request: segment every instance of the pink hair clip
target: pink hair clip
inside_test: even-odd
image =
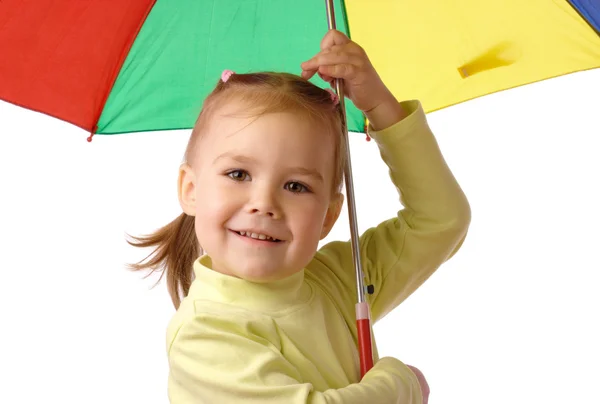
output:
[[[232,75],[235,74],[232,70],[224,70],[221,76],[221,80],[224,82],[227,82]]]
[[[337,94],[331,89],[326,89],[330,94],[331,99],[334,104],[337,105],[339,102],[339,98]]]

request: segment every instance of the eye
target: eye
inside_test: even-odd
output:
[[[234,170],[227,173],[227,176],[236,181],[245,181],[249,179],[249,175],[246,171],[242,170]]]
[[[310,192],[310,191],[307,186],[298,182],[290,181],[292,182],[288,182],[285,186],[285,189],[291,192],[296,193],[301,193]]]

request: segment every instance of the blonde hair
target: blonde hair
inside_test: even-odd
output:
[[[344,168],[346,161],[346,144],[345,125],[341,108],[329,92],[298,76],[290,74],[265,72],[250,74],[233,74],[225,81],[220,80],[211,94],[206,98],[189,140],[183,160],[190,165],[200,138],[206,132],[211,118],[217,110],[228,102],[239,101],[248,107],[247,111],[252,116],[258,117],[265,114],[280,112],[292,112],[303,115],[317,124],[324,125],[334,137],[335,149],[332,195],[341,191]],[[168,290],[175,308],[179,307],[182,297],[187,296],[193,279],[193,263],[202,253],[195,231],[195,218],[182,212],[175,220],[151,234],[142,236],[130,236],[129,245],[142,248],[153,247],[152,252],[144,259],[137,263],[127,265],[133,271],[149,270],[149,275],[155,272],[161,272],[159,282],[166,273]]]

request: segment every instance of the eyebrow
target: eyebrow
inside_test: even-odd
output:
[[[215,164],[218,160],[222,159],[227,158],[234,160],[240,163],[249,163],[247,164],[255,163],[258,161],[257,160],[251,157],[241,155],[230,152],[225,152],[214,159],[213,164]]]
[[[214,165],[220,159],[228,158],[232,160],[236,161],[242,164],[255,164],[259,161],[254,158],[230,152],[227,152],[217,156],[213,162]],[[289,169],[290,172],[302,175],[309,176],[318,181],[324,182],[323,176],[316,170],[303,167],[294,167]]]
[[[309,176],[316,180],[320,182],[324,182],[324,180],[321,174],[317,171],[313,169],[309,169],[302,167],[295,167],[290,170],[290,171],[301,175]]]

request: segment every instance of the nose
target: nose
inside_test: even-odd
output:
[[[268,216],[274,219],[280,219],[283,215],[281,206],[278,200],[277,190],[275,190],[267,186],[255,186],[255,188],[251,198],[247,206],[248,213]]]

